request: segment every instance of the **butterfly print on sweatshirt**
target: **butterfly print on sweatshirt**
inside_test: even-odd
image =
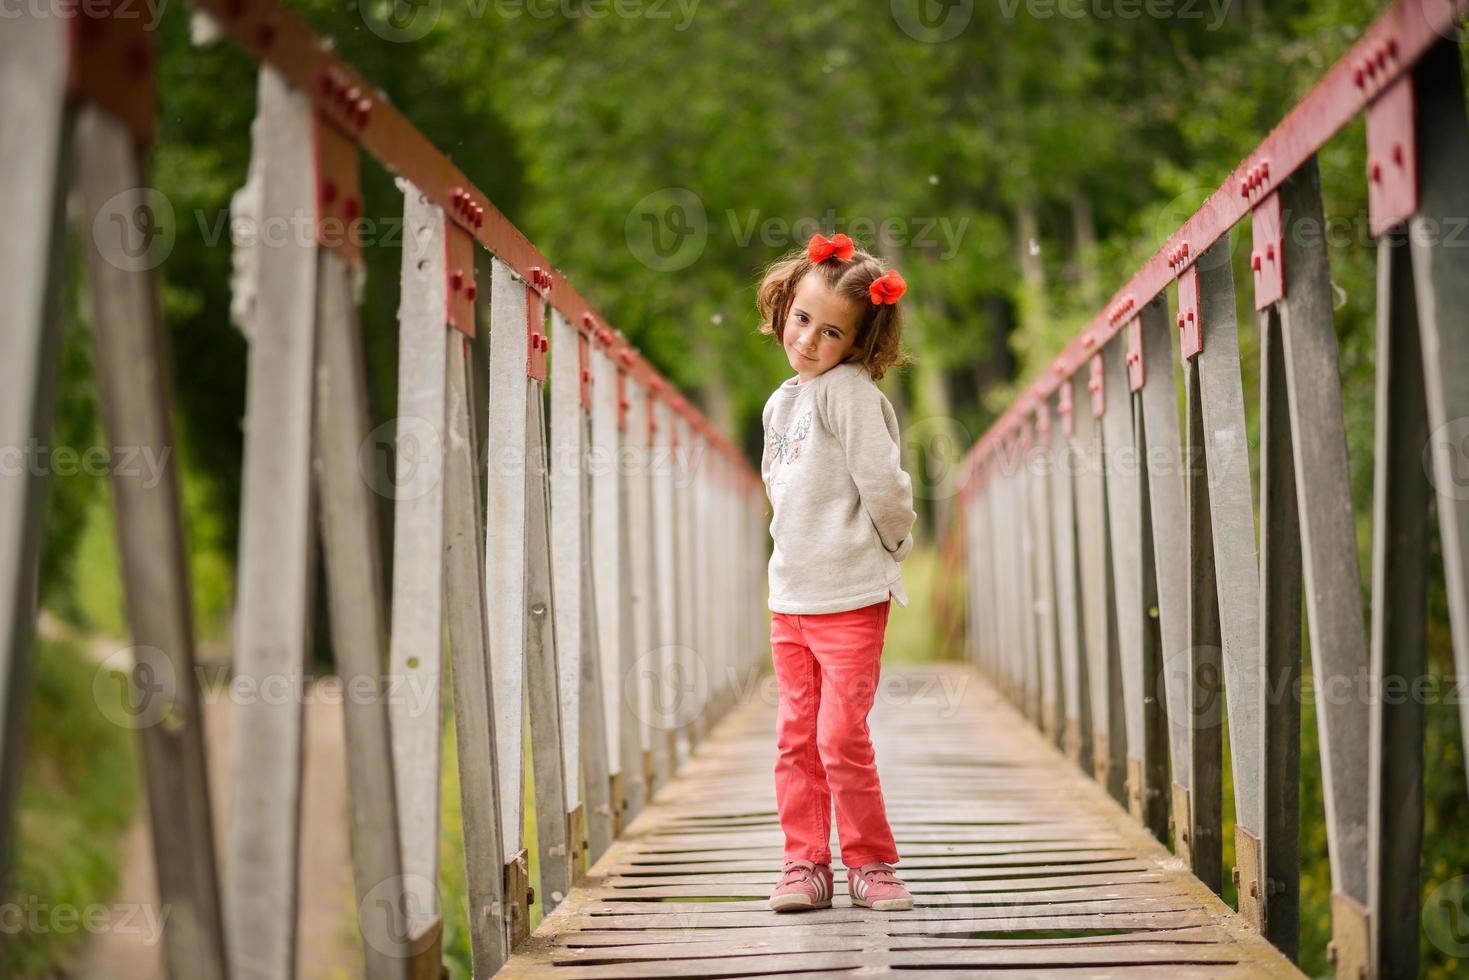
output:
[[[786,429],[776,427],[772,429],[769,440],[773,448],[773,463],[784,462],[788,464],[793,462],[798,458],[802,444],[810,432],[812,413],[808,411]]]

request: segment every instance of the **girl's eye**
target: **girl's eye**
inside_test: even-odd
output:
[[[797,314],[796,316],[800,321],[805,322],[807,318],[804,314]]]

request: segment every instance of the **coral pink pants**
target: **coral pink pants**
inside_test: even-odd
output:
[[[826,614],[773,614],[771,628],[772,655],[780,692],[777,726],[778,756],[774,771],[778,811],[785,838],[784,859],[830,863],[830,814],[835,803],[842,862],[849,870],[877,861],[895,864],[899,858],[886,814],[867,722],[879,681],[881,655],[891,598],[858,609]]]

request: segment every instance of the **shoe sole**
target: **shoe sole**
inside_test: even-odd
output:
[[[784,895],[769,899],[769,907],[776,912],[786,912],[814,910],[831,908],[832,903],[829,898],[823,902],[815,902],[806,896],[796,893]]]
[[[892,899],[886,899],[870,902],[853,897],[852,901],[854,905],[864,907],[878,911],[889,911],[912,910],[914,902],[912,898]]]

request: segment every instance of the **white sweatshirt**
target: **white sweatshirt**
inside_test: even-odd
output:
[[[893,597],[907,607],[899,564],[913,548],[912,529],[916,519],[910,475],[901,468],[898,425],[895,411],[864,365],[846,361],[804,383],[794,376],[775,389],[763,409],[765,440],[761,463],[762,477],[772,505],[771,534],[775,546],[769,564],[769,609],[775,613],[816,614],[852,610]]]

